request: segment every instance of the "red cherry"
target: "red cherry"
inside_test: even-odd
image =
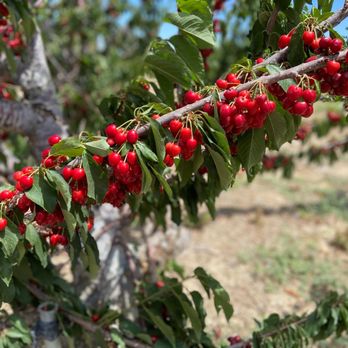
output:
[[[28,175],[30,175],[33,171],[33,167],[31,166],[27,166],[23,168],[22,169],[23,174]]]
[[[136,164],[137,162],[137,157],[136,152],[132,151],[129,151],[127,155],[127,162],[132,166]]]
[[[53,135],[48,138],[48,142],[50,146],[52,146],[60,142],[61,141],[61,137],[59,135],[55,134]]]
[[[119,153],[111,152],[108,156],[108,162],[111,167],[116,167],[119,162],[121,161],[121,157]]]
[[[296,114],[297,115],[302,115],[306,113],[308,106],[309,105],[305,102],[303,101],[299,101],[295,103],[292,108],[292,113]]]
[[[181,147],[178,145],[174,143],[167,143],[166,146],[166,150],[167,154],[171,156],[171,157],[175,157],[179,155],[181,152]]]
[[[86,175],[85,172],[86,171],[82,168],[74,168],[72,171],[72,179],[76,181],[80,181],[84,179]]]
[[[9,11],[5,4],[1,3],[0,4],[0,14],[5,17],[9,16]]]
[[[224,96],[226,100],[230,101],[237,97],[238,96],[238,92],[237,90],[232,88],[232,89],[227,90],[224,92]]]
[[[330,122],[334,122],[332,123],[339,122],[341,119],[341,115],[338,113],[333,111],[329,111],[327,115]]]
[[[118,132],[117,126],[114,124],[109,124],[105,129],[105,134],[110,138],[114,138]]]
[[[322,37],[321,39],[320,37],[319,45],[320,49],[325,50],[329,48],[331,46],[332,40],[330,37]]]
[[[24,174],[22,171],[17,171],[13,173],[13,178],[15,181],[19,181],[20,179]]]
[[[160,118],[161,116],[158,114],[154,114],[150,117],[154,120],[156,120]]]
[[[2,231],[6,228],[7,224],[7,220],[4,218],[0,218],[0,231]]]
[[[28,190],[29,189],[33,186],[33,182],[34,182],[33,178],[25,175],[21,177],[19,181],[21,186],[24,190]]]
[[[191,129],[187,127],[183,127],[181,130],[180,135],[180,139],[184,142],[185,142],[189,139],[192,138],[192,133]]]
[[[311,42],[310,46],[312,50],[312,51],[316,52],[319,49],[320,45],[320,39],[315,39]]]
[[[238,79],[236,75],[232,73],[228,73],[230,74],[227,74],[226,79],[228,83],[232,83],[236,81]]]
[[[72,191],[72,199],[73,201],[82,205],[85,203],[86,195],[85,191],[81,189],[76,189]]]
[[[169,124],[169,128],[171,132],[174,135],[172,136],[176,136],[176,135],[182,127],[182,122],[178,120],[171,120]]]
[[[18,226],[18,231],[20,235],[21,235],[25,234],[26,230],[26,225],[24,223],[20,223]]]
[[[0,192],[0,201],[3,201],[8,200],[13,198],[15,194],[13,191],[8,190],[4,190]]]
[[[62,174],[62,175],[67,182],[72,176],[73,170],[71,167],[70,167],[64,167],[61,174]]]
[[[306,118],[310,117],[313,113],[314,109],[312,105],[308,105],[307,110],[301,115]]]
[[[58,234],[54,234],[50,236],[50,245],[54,247],[55,246],[57,245],[60,239],[60,235]]]
[[[264,58],[260,57],[256,59],[255,62],[257,64],[262,64],[260,63],[264,62]]]
[[[59,235],[59,237],[58,241],[61,245],[66,246],[69,242],[68,238],[66,237],[68,236],[63,235]]]
[[[287,98],[293,101],[295,101],[299,99],[302,95],[303,92],[301,87],[294,85],[290,85],[288,88],[287,93],[286,91]]]
[[[195,138],[191,138],[187,140],[186,144],[186,148],[191,151],[194,151],[196,148],[198,144],[197,140]]]
[[[48,157],[51,149],[49,148],[45,149],[41,152],[41,158],[44,159]]]
[[[99,165],[102,165],[104,162],[104,157],[97,155],[93,155],[93,158],[95,162]]]
[[[184,98],[183,99],[185,104],[191,104],[201,99],[201,95],[191,90],[189,90],[184,94]]]
[[[227,81],[222,79],[218,79],[216,82],[217,87],[221,89],[227,89],[228,87],[228,83]]]
[[[174,159],[168,154],[167,154],[164,159],[164,161],[163,161],[166,166],[169,167],[173,166],[174,162]]]
[[[279,49],[282,49],[286,47],[290,44],[291,38],[291,36],[287,35],[282,35],[279,37],[278,44]]]
[[[207,104],[206,102],[202,108],[202,111],[207,113],[208,115],[212,116],[214,113],[214,106],[211,104],[207,102]]]
[[[337,53],[342,49],[343,45],[343,43],[341,39],[335,38],[337,39],[333,39],[330,45],[330,50],[331,48],[332,53]]]
[[[91,316],[91,320],[94,322],[96,322],[100,319],[100,315],[96,314],[94,314]]]
[[[219,113],[221,118],[224,119],[228,118],[228,117],[232,116],[233,112],[232,106],[231,108],[228,104],[222,104],[220,108],[219,109]]]
[[[308,89],[303,91],[302,96],[305,102],[306,101],[307,103],[311,103],[315,102],[316,98],[316,91],[314,90]]]
[[[326,65],[326,69],[328,74],[330,75],[334,75],[335,74],[339,71],[341,66],[339,62],[335,61],[328,61]]]
[[[114,139],[114,140],[117,145],[121,145],[125,143],[127,139],[127,134],[123,131],[118,131],[115,136]]]
[[[159,280],[160,281],[156,281],[155,286],[158,288],[162,288],[166,285],[165,284],[163,281]]]
[[[136,131],[135,130],[132,130],[128,131],[127,135],[127,139],[128,143],[133,144],[135,144],[136,143],[138,139],[138,135]]]
[[[303,40],[306,45],[310,45],[313,41],[315,38],[315,33],[312,31],[304,31],[303,36],[302,34],[302,38]]]
[[[129,173],[129,164],[125,162],[122,159],[117,165],[117,172],[121,175],[123,176]]]
[[[246,120],[245,116],[241,114],[237,114],[236,116],[235,114],[233,121],[234,119],[234,123],[237,128],[241,128],[245,126],[246,122]]]
[[[43,159],[41,163],[42,163],[42,165],[46,168],[51,168],[55,166],[56,165],[56,161],[54,157],[50,156],[50,157]]]
[[[109,146],[111,147],[115,145],[115,140],[112,138],[107,138],[107,140],[106,140]]]

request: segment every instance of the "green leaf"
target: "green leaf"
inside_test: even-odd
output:
[[[102,139],[85,143],[84,145],[86,148],[90,153],[105,157],[106,156],[108,155],[110,151],[110,147],[108,143],[106,142],[106,138],[104,138]]]
[[[113,342],[117,344],[117,347],[122,348],[126,348],[126,345],[123,339],[122,338],[115,329],[111,329],[110,334],[110,336]]]
[[[177,6],[180,11],[181,12],[190,14],[194,14],[198,16],[208,23],[212,22],[212,13],[211,9],[207,0],[177,0]]]
[[[0,279],[4,282],[6,286],[9,286],[10,282],[12,278],[13,271],[13,267],[11,263],[8,258],[5,258],[5,256],[2,250],[0,248]]]
[[[158,82],[160,88],[159,91],[163,100],[164,101],[169,105],[174,106],[174,93],[173,84],[171,80],[162,74],[156,71],[154,71],[155,76]]]
[[[177,83],[188,89],[191,87],[191,74],[189,69],[185,63],[174,51],[167,42],[158,40],[153,43],[150,50],[148,55],[145,58],[145,64],[153,71],[161,75],[167,79],[171,82],[171,84]]]
[[[99,269],[99,253],[98,248],[95,241],[92,236],[88,234],[87,242],[85,243],[86,255],[87,253],[88,267],[89,271],[92,277],[96,277],[98,273]]]
[[[176,346],[175,341],[175,337],[173,329],[163,321],[159,315],[155,314],[145,307],[143,307],[150,319],[158,328],[167,339],[170,343],[173,348],[177,347]]]
[[[53,155],[63,155],[71,157],[81,156],[84,152],[85,148],[78,138],[71,137],[62,140],[51,148],[50,154]]]
[[[26,229],[25,236],[26,240],[32,245],[35,251],[35,253],[38,257],[40,261],[41,264],[44,268],[47,267],[48,262],[47,258],[47,254],[46,250],[44,250],[43,242],[38,232],[35,227],[31,224],[29,224]]]
[[[87,193],[89,197],[95,200],[99,203],[102,202],[107,190],[108,184],[108,179],[107,174],[105,169],[99,165],[94,161],[92,156],[88,153],[83,153],[82,159],[83,167],[86,173],[87,182],[88,186],[88,191]]]
[[[159,128],[160,127],[159,123],[154,120],[150,119],[150,125],[152,133],[154,137],[155,142],[156,150],[157,155],[160,161],[164,161],[163,160],[165,156],[165,149],[163,137],[161,136]]]
[[[258,164],[262,160],[265,150],[265,146],[264,129],[251,129],[244,134],[239,138],[238,145],[238,156],[242,164],[246,171],[249,171],[254,165]]]
[[[268,137],[269,143],[268,147],[272,150],[279,150],[284,143],[293,139],[293,136],[289,138],[289,129],[292,122],[293,126],[293,116],[288,114],[288,112],[284,110],[279,106],[276,111],[269,115],[265,123],[265,127]]]
[[[290,85],[296,85],[296,83],[293,79],[289,78],[287,79],[286,79],[278,81],[278,83],[282,88],[286,93]],[[270,75],[277,74],[278,74],[284,70],[280,68],[281,67],[274,65],[270,64],[266,66],[266,68],[268,71]]]
[[[213,160],[219,177],[220,183],[222,189],[226,189],[230,187],[232,183],[233,180],[233,176],[232,169],[229,163],[228,164],[221,154],[211,148],[210,146],[206,145],[206,147],[208,150]]]
[[[158,162],[158,160],[157,156],[144,142],[140,141],[138,141],[135,145],[135,146],[137,153],[140,152],[141,152],[142,156],[147,159],[154,162]]]
[[[212,291],[214,298],[214,303],[217,313],[222,309],[225,315],[227,321],[229,321],[233,314],[233,308],[230,303],[230,299],[228,294],[218,281],[210,275],[206,273],[205,269],[199,267],[194,270],[195,277],[196,276],[204,288],[209,297]]]
[[[189,39],[184,37],[185,36],[177,35],[170,38],[170,42],[174,45],[176,53],[179,55],[189,68],[191,70],[194,80],[202,85],[204,80],[205,73],[202,55],[198,49]]]
[[[165,20],[178,27],[180,31],[187,35],[195,41],[199,48],[207,48],[215,46],[215,37],[213,31],[213,26],[211,21],[204,20],[198,16],[193,14],[183,13],[169,13],[165,19]]]
[[[167,195],[168,195],[169,199],[172,199],[173,195],[173,193],[171,188],[166,179],[157,171],[151,166],[152,171],[156,177],[158,181],[159,181]]]
[[[56,189],[61,195],[65,203],[68,210],[70,209],[71,205],[71,196],[70,189],[69,185],[61,175],[57,172],[53,170],[47,170],[45,174],[50,182],[54,185]]]
[[[152,180],[152,176],[147,166],[146,165],[142,156],[142,152],[136,147],[135,149],[138,157],[138,159],[142,169],[142,192],[145,193],[151,188]]]
[[[7,218],[8,223],[5,229],[6,230],[1,231],[0,234],[0,243],[1,243],[3,247],[3,251],[6,257],[11,257],[14,252],[16,248],[18,243],[18,239],[17,234],[18,234],[16,225],[14,225],[12,221],[8,219]]]
[[[230,156],[230,149],[228,141],[226,137],[226,133],[225,132],[219,123],[215,118],[210,116],[206,116],[204,119],[207,124],[208,124],[209,130],[214,137],[215,140],[217,145],[221,148],[228,157]]]
[[[2,301],[8,303],[10,303],[13,299],[15,295],[15,287],[13,281],[10,282],[8,286],[0,279],[0,305]]]
[[[16,63],[15,59],[14,54],[11,49],[9,49],[3,40],[0,40],[0,51],[5,52],[6,58],[6,63],[8,63],[9,71],[10,69],[11,74],[15,74],[16,72]]]
[[[32,201],[50,213],[53,213],[56,207],[57,203],[57,197],[56,192],[47,182],[42,172],[33,176],[34,184],[30,190],[26,192],[26,196]]]
[[[66,224],[69,233],[70,239],[72,239],[75,233],[77,223],[75,218],[73,214],[68,211],[64,209],[62,209],[62,212],[64,217],[64,221]]]
[[[190,320],[193,329],[198,340],[202,339],[201,338],[202,332],[202,327],[199,315],[198,314],[194,308],[193,308],[191,303],[187,300],[185,295],[181,294],[180,295],[176,293],[176,292],[172,290],[172,292],[178,300],[182,308]]]
[[[300,64],[305,60],[305,54],[303,40],[302,38],[304,30],[304,26],[301,24],[299,24],[295,32],[292,36],[289,46],[288,61],[292,67]]]

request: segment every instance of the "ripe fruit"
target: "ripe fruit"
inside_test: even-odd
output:
[[[109,124],[105,129],[105,134],[110,138],[114,138],[118,132],[117,126],[114,124]]]
[[[170,142],[166,144],[165,149],[166,147],[166,152],[169,156],[173,157],[178,156],[181,152],[181,147],[174,143]]]
[[[183,99],[185,104],[191,104],[201,99],[201,95],[191,90],[189,90],[184,94],[184,98]]]
[[[174,162],[174,159],[168,154],[167,154],[164,159],[164,161],[163,161],[166,166],[169,167],[173,166]]]
[[[312,51],[317,52],[315,51],[319,50],[320,44],[320,39],[315,39],[311,42],[310,46],[312,50]]]
[[[137,157],[136,152],[132,151],[129,151],[127,155],[127,162],[132,166],[136,164],[137,162]]]
[[[333,39],[330,45],[330,50],[331,48],[332,53],[337,53],[342,49],[343,45],[343,43],[341,39],[335,38],[337,39]]]
[[[238,91],[232,88],[232,89],[227,90],[224,92],[224,96],[226,100],[230,101],[237,97],[238,95]]]
[[[334,122],[332,123],[339,122],[341,119],[341,115],[338,113],[333,111],[329,111],[327,115],[330,122]]]
[[[302,92],[302,96],[305,102],[306,101],[308,103],[313,103],[316,99],[316,92],[315,90],[307,89]]]
[[[326,65],[326,69],[328,74],[330,75],[334,75],[335,74],[339,71],[341,66],[339,62],[335,61],[328,61]]]
[[[23,235],[26,231],[26,225],[24,223],[20,223],[18,226],[18,231],[20,235]]]
[[[21,177],[19,181],[21,186],[24,190],[28,190],[29,189],[32,187],[34,181],[33,178],[25,175]]]
[[[127,134],[123,131],[117,131],[116,136],[115,134],[114,140],[117,145],[121,145],[125,143],[127,139]]]
[[[312,31],[304,31],[303,36],[302,34],[302,38],[303,40],[306,45],[310,45],[313,41],[315,38],[315,33]]]
[[[234,123],[237,128],[241,128],[245,126],[246,122],[246,120],[245,116],[241,114],[237,114],[234,118]]]
[[[319,45],[320,49],[325,50],[326,50],[331,46],[332,40],[330,37],[322,37],[321,39],[320,37]]]
[[[56,246],[58,243],[60,239],[60,235],[58,234],[52,234],[50,237],[50,245],[52,246]]]
[[[279,49],[282,49],[286,47],[290,44],[291,38],[291,36],[287,35],[282,35],[279,37],[278,44]]]
[[[100,319],[100,315],[98,314],[94,314],[91,316],[91,320],[94,322],[96,322]]]
[[[299,99],[302,95],[303,92],[301,88],[295,85],[290,85],[288,88],[287,93],[286,91],[287,98],[293,101],[295,101]]]
[[[172,136],[176,136],[176,135],[182,127],[182,122],[178,120],[171,120],[169,124],[169,128],[171,132],[174,135]]]
[[[86,175],[84,169],[82,168],[74,168],[72,171],[72,179],[76,181],[79,181],[85,178]]]
[[[80,205],[84,204],[86,197],[85,191],[81,189],[76,189],[72,191],[72,200],[77,203],[82,204]]]
[[[207,113],[207,114],[212,116],[214,113],[214,106],[211,104],[207,102],[208,103],[205,103],[202,109],[202,111]]]
[[[117,172],[121,175],[125,175],[129,173],[129,164],[125,162],[122,159],[117,165],[116,170],[117,168]]]
[[[191,138],[187,140],[186,144],[186,148],[191,151],[194,151],[196,148],[198,144],[197,140],[193,138]]]
[[[73,169],[70,167],[64,167],[61,174],[62,174],[62,175],[67,182],[72,176]]]
[[[292,108],[292,112],[297,115],[302,115],[306,113],[308,106],[309,105],[305,102],[303,101],[299,101],[295,103]]]
[[[264,58],[260,57],[256,59],[255,62],[257,64],[262,64],[260,63],[264,62]]]
[[[111,167],[116,167],[119,162],[121,161],[121,157],[120,154],[113,152],[111,152],[108,156],[108,162]]]
[[[55,134],[53,135],[48,138],[48,142],[50,146],[52,146],[60,142],[61,141],[61,137],[59,135]]]
[[[0,231],[2,231],[6,228],[7,224],[7,220],[4,218],[0,218]]]
[[[227,89],[228,87],[228,81],[222,79],[218,79],[216,82],[217,87],[221,89]]]
[[[184,142],[185,142],[189,139],[192,138],[192,132],[190,128],[186,127],[182,128],[182,129],[180,133],[180,139]]]
[[[160,281],[156,281],[155,286],[158,288],[162,288],[166,285],[165,284],[163,281],[159,280]]]
[[[104,157],[97,155],[93,155],[93,158],[95,162],[99,165],[102,165],[104,162]]]
[[[0,192],[0,201],[3,201],[8,200],[13,198],[14,194],[14,192],[9,190],[4,190]]]
[[[135,144],[136,143],[138,139],[138,135],[136,131],[135,130],[132,130],[128,131],[127,135],[127,139],[128,143],[133,144]]]

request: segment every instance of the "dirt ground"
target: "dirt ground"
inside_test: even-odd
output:
[[[217,216],[214,222],[210,220],[206,211],[201,211],[202,227],[193,229],[190,240],[185,248],[177,258],[177,262],[184,267],[188,275],[196,266],[201,266],[218,279],[230,295],[236,312],[228,325],[221,314],[216,316],[211,302],[209,306],[209,326],[223,336],[237,334],[248,337],[255,326],[254,318],[261,319],[274,312],[282,314],[295,312],[299,314],[309,311],[313,308],[315,300],[319,299],[332,289],[340,290],[348,288],[348,157],[344,157],[333,166],[300,164],[290,181],[271,173],[260,176],[251,184],[245,184],[245,176],[241,175],[233,189],[224,193],[217,201]],[[342,340],[331,343],[324,343],[317,347],[348,347],[348,340]],[[186,284],[189,290],[198,286],[194,283],[190,282]]]

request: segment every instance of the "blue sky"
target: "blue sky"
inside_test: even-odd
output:
[[[161,38],[166,39],[177,33],[176,27],[168,23],[162,23],[160,28],[159,35]],[[176,12],[176,0],[162,0],[158,3],[162,6],[165,11],[170,12]],[[346,20],[336,27],[336,30],[342,35],[347,36],[346,28],[348,27],[348,20]],[[343,6],[344,0],[334,0],[333,11],[337,10]],[[136,6],[141,6],[141,0],[131,0],[131,3]],[[226,6],[230,6],[233,3],[239,0],[226,0]],[[314,6],[317,6],[317,0],[313,1]]]

